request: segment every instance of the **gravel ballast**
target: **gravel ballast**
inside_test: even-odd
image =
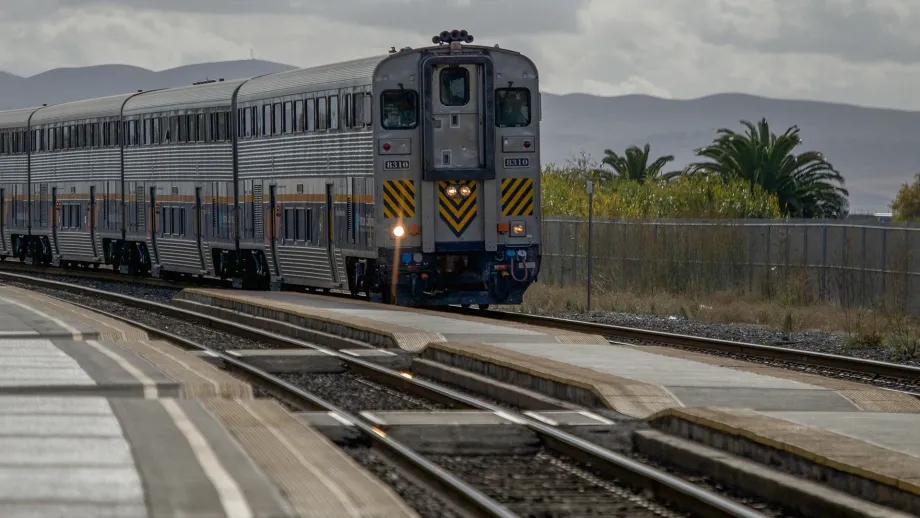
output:
[[[785,332],[763,326],[751,324],[727,324],[703,322],[678,316],[666,316],[603,312],[589,313],[567,312],[540,313],[540,315],[588,322],[704,337],[732,341],[766,345],[772,345],[806,351],[825,353],[886,362],[920,366],[920,358],[906,359],[896,356],[891,348],[884,346],[874,348],[852,347],[848,345],[848,337],[844,334],[815,331],[799,331]]]

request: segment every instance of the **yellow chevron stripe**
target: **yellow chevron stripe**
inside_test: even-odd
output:
[[[450,182],[444,181],[439,182],[439,214],[451,230],[457,237],[461,236],[475,218],[477,213],[478,184],[474,181],[468,181],[463,181]],[[471,187],[471,194],[466,198],[459,196],[452,198],[446,194],[446,188],[452,184],[459,188],[465,185]]]
[[[505,216],[532,216],[534,212],[534,201],[533,178],[506,178],[502,180],[501,191],[502,214]]]
[[[389,219],[414,217],[416,210],[414,181],[410,180],[391,180],[382,182],[383,188],[383,199],[384,217]]]

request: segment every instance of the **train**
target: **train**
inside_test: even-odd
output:
[[[221,279],[242,290],[276,290],[284,288],[349,291],[383,303],[412,306],[520,304],[528,287],[538,279],[541,247],[540,148],[540,95],[537,65],[523,53],[495,46],[475,45],[467,30],[437,33],[428,47],[392,49],[378,56],[248,78],[207,80],[182,87],[133,92],[87,100],[0,112],[0,258],[53,267],[106,267],[125,275],[171,278],[189,276]]]

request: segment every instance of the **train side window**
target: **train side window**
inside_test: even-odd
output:
[[[457,67],[455,68],[446,68],[441,70],[439,78],[440,86],[440,101],[443,106],[464,106],[470,102],[470,76],[469,71],[465,68]]]
[[[340,124],[339,99],[339,95],[334,95],[329,97],[329,129],[335,130],[339,128]]]
[[[306,131],[315,131],[316,127],[316,100],[311,98],[306,100],[306,122],[307,124]]]
[[[243,134],[240,136],[247,137],[251,137],[253,133],[252,130],[252,111],[249,107],[242,109],[243,115]]]
[[[271,104],[265,104],[262,108],[263,114],[261,124],[262,129],[261,134],[263,136],[269,135],[272,127],[271,116]]]
[[[284,104],[284,119],[282,129],[283,133],[292,133],[294,129],[293,104],[291,101],[286,101]]]
[[[296,100],[294,103],[294,122],[296,125],[291,129],[295,132],[303,132],[305,128],[304,111],[304,100]]]
[[[526,88],[504,88],[496,90],[495,117],[497,127],[522,127],[529,126],[531,122],[531,96],[530,91]]]
[[[283,120],[282,105],[279,101],[279,103],[273,103],[273,124],[272,135],[280,135],[282,132]]]
[[[388,130],[401,129],[414,129],[418,124],[418,95],[416,91],[412,90],[388,90],[381,93],[381,123],[383,128]]]
[[[326,97],[318,97],[317,100],[317,130],[326,130],[329,126],[329,119],[328,102]]]
[[[201,112],[198,116],[198,132],[199,130],[198,141],[201,142],[207,142],[207,131],[208,127],[207,122],[207,114]]]

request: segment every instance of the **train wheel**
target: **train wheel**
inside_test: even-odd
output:
[[[470,308],[470,304],[466,303],[467,304],[461,304],[461,307],[465,309],[469,309]]]
[[[478,306],[480,310],[488,310],[490,306],[489,304],[479,304]]]

